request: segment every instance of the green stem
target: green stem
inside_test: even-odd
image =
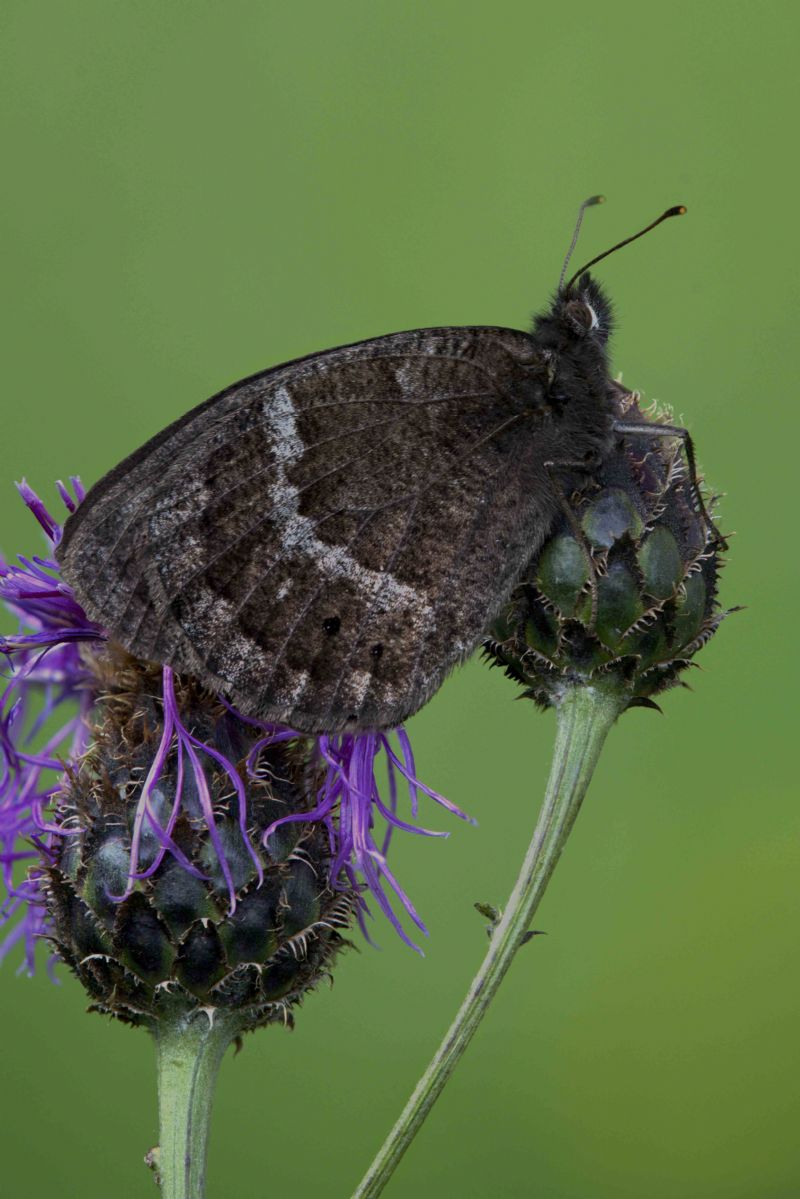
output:
[[[398,1120],[354,1194],[353,1199],[373,1199],[380,1195],[449,1079],[488,1008],[529,928],[581,805],[608,732],[628,699],[617,692],[583,685],[568,688],[558,705],[556,746],[544,801],[522,868],[503,915],[492,933],[489,949],[457,1015]]]
[[[159,1023],[156,1033],[159,1109],[160,1145],[152,1163],[159,1177],[163,1199],[202,1199],[205,1188],[205,1169],[210,1116],[217,1073],[226,1049],[240,1030],[240,1022],[226,1013],[210,1009],[190,1015],[182,1015]]]

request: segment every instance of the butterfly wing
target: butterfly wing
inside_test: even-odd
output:
[[[311,732],[394,726],[421,706],[454,664],[470,653],[552,521],[552,499],[532,472],[541,471],[544,424],[532,390],[532,339],[521,331],[470,327],[404,332],[311,356],[243,380],[206,402],[160,433],[99,482],[67,523],[58,555],[65,576],[89,614],[135,655],[170,664],[230,696],[244,712]]]

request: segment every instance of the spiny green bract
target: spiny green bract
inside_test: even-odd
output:
[[[178,681],[181,712],[197,739],[236,763],[246,781],[250,849],[242,838],[229,777],[205,760],[216,825],[235,888],[235,910],[195,792],[186,790],[192,772],[184,771],[184,809],[170,832],[175,845],[204,878],[190,872],[169,852],[151,876],[129,884],[133,822],[143,782],[163,732],[158,671],[111,650],[94,661],[105,688],[96,706],[91,749],[71,771],[54,818],[80,830],[61,839],[57,857],[47,872],[46,888],[54,948],[75,973],[93,1000],[92,1008],[134,1024],[152,1025],[161,1018],[202,1009],[236,1009],[243,1030],[278,1020],[291,1023],[291,1008],[323,978],[344,941],[337,930],[350,924],[354,898],[351,891],[333,891],[329,884],[330,851],[326,829],[318,824],[283,825],[263,848],[260,836],[276,818],[305,808],[313,776],[300,746],[277,745],[261,753],[257,779],[245,776],[244,760],[262,732],[237,720],[215,699],[193,683]],[[151,799],[163,827],[175,796],[177,762],[171,756]],[[137,868],[143,874],[155,860],[160,843],[145,819]],[[262,865],[263,881],[259,882],[253,851]]]
[[[698,649],[711,637],[724,616],[717,602],[717,580],[721,563],[718,538],[702,512],[677,439],[627,437],[588,487],[569,497],[560,523],[531,564],[484,645],[486,654],[526,688],[526,694],[542,706],[552,706],[570,684],[617,684],[630,696],[628,706],[656,706],[650,697],[676,684]],[[633,395],[628,410],[620,413],[627,419],[643,420]]]

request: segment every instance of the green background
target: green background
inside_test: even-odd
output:
[[[794,776],[797,558],[795,544],[797,399],[791,347],[797,328],[796,8],[778,3],[331,3],[3,2],[3,233],[2,548],[35,550],[37,534],[12,490],[23,473],[50,498],[53,478],[77,471],[90,483],[158,428],[231,380],[292,356],[397,329],[444,323],[525,325],[554,287],[580,199],[603,190],[610,202],[588,214],[580,252],[587,258],[680,201],[690,213],[601,267],[621,318],[613,358],[628,383],[671,405],[693,430],[708,477],[727,492],[722,523],[735,532],[722,598],[746,605],[703,654],[693,691],[667,695],[664,719],[634,711],[613,732],[576,831],[536,923],[550,934],[526,948],[462,1066],[389,1188],[389,1196],[526,1196],[559,1199],[785,1199],[798,1195],[798,803]],[[515,700],[514,685],[474,662],[447,683],[411,727],[423,778],[479,818],[478,831],[426,811],[427,822],[454,831],[448,843],[397,837],[394,865],[432,928],[424,961],[380,927],[382,949],[342,959],[334,988],[308,1000],[294,1033],[263,1031],[223,1068],[212,1134],[208,1196],[347,1196],[433,1049],[485,948],[474,900],[503,902],[517,869],[546,777],[554,720]],[[0,975],[0,1147],[4,1193],[101,1199],[155,1194],[141,1157],[156,1139],[152,1050],[144,1034],[85,1015],[78,986],[16,977],[12,963]]]

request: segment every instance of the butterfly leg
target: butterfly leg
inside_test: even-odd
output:
[[[588,566],[591,597],[591,610],[589,627],[594,630],[598,609],[598,593],[597,572],[590,545],[565,493],[563,486],[555,473],[556,469],[575,469],[586,472],[589,465],[586,459],[580,461],[552,460],[544,463],[553,491],[578,543],[584,554]]]
[[[682,442],[686,456],[690,479],[698,508],[719,550],[727,550],[727,542],[713,521],[704,503],[697,474],[694,444],[688,430],[680,426],[643,422],[631,422],[618,420],[614,422],[614,431],[625,436],[676,438]]]

